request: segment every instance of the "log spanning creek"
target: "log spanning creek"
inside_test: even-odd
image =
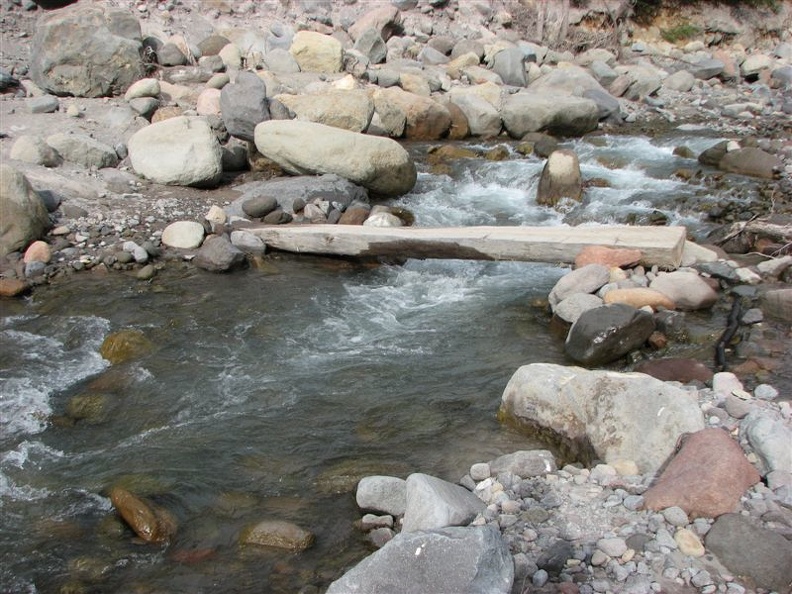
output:
[[[322,588],[370,551],[352,523],[360,517],[352,495],[357,479],[368,474],[405,475],[416,470],[455,481],[473,464],[511,451],[539,446],[538,442],[498,424],[496,414],[504,387],[517,367],[530,362],[566,363],[561,339],[550,332],[546,312],[534,306],[567,270],[558,264],[452,260],[413,260],[377,266],[319,257],[275,255],[267,270],[251,269],[220,277],[192,269],[168,269],[147,284],[117,273],[98,279],[86,273],[38,290],[29,300],[2,303],[0,338],[0,592],[296,592],[309,583]],[[702,233],[706,230],[695,202],[709,190],[671,175],[678,167],[696,167],[696,161],[673,155],[673,147],[684,144],[698,153],[718,140],[692,136],[671,138],[607,137],[570,144],[580,155],[584,179],[601,178],[608,183],[588,188],[585,203],[569,214],[536,205],[534,197],[542,162],[539,158],[458,161],[444,174],[432,174],[424,164],[415,190],[392,204],[412,210],[418,226],[558,226],[569,216],[573,223],[633,223],[659,216]],[[117,519],[107,494],[115,484],[148,498],[171,512],[179,529],[169,544],[143,544]],[[267,518],[297,523],[317,535],[314,546],[299,554],[239,543],[242,531]],[[106,335],[126,327],[142,331],[153,347],[134,362],[111,366],[98,352]],[[75,396],[96,395],[78,422],[63,423]],[[707,320],[700,323],[721,327],[722,319]]]

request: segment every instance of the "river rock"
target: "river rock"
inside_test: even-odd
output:
[[[653,510],[660,510],[673,506],[681,507],[691,518],[702,517],[714,517],[734,511],[745,491],[760,480],[759,474],[747,459],[738,443],[724,430],[717,428],[700,430],[687,437],[678,453],[673,457],[654,485],[644,493],[645,508]]]
[[[590,366],[598,366],[618,359],[644,344],[655,329],[655,323],[650,313],[621,303],[616,303],[585,311],[571,327],[565,343],[565,353],[577,362]]]
[[[412,473],[406,480],[406,504],[403,525],[403,532],[413,532],[421,530],[433,530],[450,526],[468,525],[484,508],[484,503],[468,490],[460,486],[426,474]]]
[[[201,117],[179,116],[151,124],[132,135],[128,142],[129,157],[135,172],[159,184],[194,186],[209,186],[216,184],[222,174],[222,152],[216,137],[208,121]]]
[[[40,195],[33,189],[24,174],[3,162],[0,166],[0,231],[0,257],[23,248],[29,243],[40,238],[51,225],[46,206]]]
[[[133,83],[125,93],[124,98],[127,101],[137,98],[150,97],[158,97],[161,91],[159,80],[152,78],[144,78]]]
[[[624,97],[632,101],[639,101],[655,93],[662,85],[662,81],[658,72],[655,68],[645,63],[639,65],[635,65],[617,68],[617,73],[620,69],[624,70],[629,80],[629,85],[624,94]]]
[[[343,71],[343,50],[341,42],[331,36],[311,31],[299,31],[294,36],[289,50],[303,72],[335,73]]]
[[[282,73],[289,74],[296,73],[300,71],[299,65],[291,54],[285,49],[276,48],[270,51],[262,58],[267,69],[275,73]]]
[[[360,52],[368,59],[370,64],[378,64],[384,62],[387,55],[387,47],[379,32],[375,29],[370,27],[363,32],[355,42],[354,49]]]
[[[375,553],[366,558],[330,585],[326,594],[348,594],[352,592],[398,592],[402,594],[425,594],[429,592],[485,592],[489,594],[507,594],[511,591],[514,578],[514,567],[509,549],[496,526],[489,525],[473,527],[453,527],[430,531],[402,532]]]
[[[200,52],[201,56],[214,56],[218,54],[222,48],[229,44],[230,40],[225,36],[217,34],[212,34],[198,42],[197,46]]]
[[[231,243],[231,240],[225,235],[214,235],[206,238],[200,248],[193,261],[196,267],[212,272],[226,272],[245,265],[246,259],[245,254]]]
[[[406,193],[414,187],[417,177],[415,165],[406,150],[391,139],[369,136],[310,122],[288,121],[273,121],[260,123],[255,129],[255,143],[259,152],[277,163],[292,174],[311,174],[334,173],[366,188],[373,193],[384,196],[396,196]]]
[[[696,78],[689,70],[680,70],[675,73],[668,76],[663,82],[663,86],[668,89],[681,92],[689,92],[695,83]]]
[[[21,135],[16,140],[12,146],[9,156],[13,159],[47,167],[56,167],[60,165],[63,160],[56,150],[46,143],[44,139],[38,136],[32,135]]]
[[[685,528],[679,528],[674,535],[674,539],[681,553],[688,556],[696,558],[704,556],[706,552],[705,548],[698,536],[692,531]]]
[[[774,60],[769,55],[761,53],[755,53],[747,56],[744,61],[740,64],[740,70],[744,78],[749,79],[756,79],[762,70],[768,70],[774,66]]]
[[[489,137],[494,137],[500,134],[502,126],[501,116],[496,105],[489,101],[478,92],[475,87],[469,88],[463,88],[455,87],[450,94],[450,100],[465,116],[470,134],[474,136]]]
[[[279,520],[264,520],[246,529],[240,537],[240,543],[247,545],[267,546],[284,549],[294,552],[299,552],[310,548],[315,540],[314,534],[290,522]]]
[[[108,335],[104,340],[99,350],[100,355],[112,364],[117,364],[122,363],[139,358],[153,350],[154,346],[148,338],[141,331],[133,329],[123,329]]]
[[[705,58],[696,61],[689,64],[688,68],[690,73],[697,79],[706,80],[719,76],[721,76],[726,68],[726,64],[721,60],[716,58]],[[684,87],[676,90],[685,91]]]
[[[792,323],[792,289],[775,289],[765,292],[762,296],[762,310],[767,315],[787,322]]]
[[[59,110],[60,103],[57,97],[46,94],[44,95],[30,98],[27,102],[27,106],[31,114],[38,114],[53,113]]]
[[[163,231],[161,238],[163,244],[170,247],[182,249],[194,249],[201,245],[205,231],[203,227],[200,223],[192,221],[177,221],[168,225]]]
[[[707,366],[700,362],[692,359],[676,358],[665,358],[643,361],[635,366],[635,371],[647,374],[663,381],[676,381],[686,384],[695,381],[706,383],[711,381],[714,373]]]
[[[602,265],[609,268],[618,267],[622,268],[633,266],[639,262],[642,256],[641,251],[636,249],[618,248],[613,248],[605,246],[585,246],[577,255],[575,259],[575,267],[579,268],[593,263]]]
[[[91,4],[78,4],[44,14],[37,23],[31,48],[30,75],[38,86],[57,95],[71,95],[85,97],[96,97],[122,94],[134,82],[144,76],[140,27],[134,16],[124,11]]]
[[[110,491],[109,496],[114,508],[135,533],[144,541],[154,543],[166,542],[172,539],[176,532],[176,520],[167,510],[148,501],[143,500],[121,487],[113,487]]]
[[[605,304],[618,303],[622,303],[638,309],[649,306],[656,311],[662,309],[671,310],[675,309],[675,303],[664,294],[658,291],[652,289],[640,287],[633,287],[631,288],[619,288],[608,291],[604,296],[603,300]]]
[[[399,9],[395,6],[391,4],[377,7],[368,11],[361,16],[349,27],[347,31],[352,39],[356,41],[370,29],[373,29],[384,41],[388,40],[401,24]]]
[[[30,285],[25,281],[19,279],[5,278],[0,278],[0,297],[11,298],[20,296],[26,293],[30,289]]]
[[[244,230],[235,230],[231,232],[230,239],[232,244],[244,253],[254,255],[263,255],[266,251],[266,245],[261,238],[254,234]]]
[[[649,287],[664,294],[675,303],[677,308],[681,310],[695,310],[709,308],[718,300],[718,295],[707,282],[694,272],[680,271],[674,271],[667,273],[661,273],[650,283]]]
[[[374,111],[374,103],[366,90],[356,89],[354,90],[333,90],[305,95],[283,94],[276,95],[272,100],[285,106],[291,114],[299,120],[313,122],[347,130],[354,132],[364,132],[368,126]]]
[[[282,177],[269,180],[253,182],[235,187],[237,191],[244,193],[227,208],[229,215],[242,216],[244,210],[243,205],[249,200],[260,197],[277,197],[277,203],[284,211],[291,214],[295,213],[294,202],[309,203],[315,199],[319,199],[339,204],[343,210],[353,203],[364,204],[368,207],[368,193],[364,188],[334,174],[327,174],[318,176],[308,176]]]
[[[391,136],[397,137],[401,136],[401,128],[405,137],[412,140],[434,140],[440,138],[446,134],[451,124],[451,116],[446,108],[429,97],[424,97],[403,90],[397,87],[392,87],[385,89],[376,90],[373,95],[375,108],[385,129],[393,132]]]
[[[719,516],[708,532],[705,541],[707,547],[729,571],[737,575],[749,576],[757,586],[778,592],[789,591],[789,587],[792,582],[792,544],[781,535],[764,527],[751,518],[734,513]]]
[[[503,393],[499,417],[522,427],[552,430],[565,443],[585,455],[593,455],[610,464],[632,459],[641,473],[656,472],[675,450],[679,436],[687,432],[694,432],[704,428],[704,421],[695,395],[646,375],[637,373],[620,373],[541,363],[521,366],[513,375]]]
[[[521,48],[516,47],[512,47],[503,49],[495,54],[492,66],[493,71],[498,74],[506,85],[521,87],[525,87],[528,83],[525,69],[526,57]]]
[[[551,452],[547,450],[525,450],[503,455],[491,461],[488,466],[491,474],[498,474],[504,472],[510,472],[523,478],[528,478],[554,472],[557,470],[555,458]]]
[[[551,307],[555,308],[556,305],[571,295],[577,293],[593,293],[610,281],[610,272],[608,267],[598,264],[590,264],[579,268],[575,269],[559,279],[550,292],[548,298]]]
[[[553,152],[548,158],[542,171],[538,186],[536,200],[538,204],[555,207],[562,198],[569,198],[579,202],[582,198],[583,192],[582,179],[578,157],[574,151],[567,149],[560,149]]]
[[[534,93],[522,91],[508,96],[503,102],[502,117],[504,126],[509,135],[514,138],[521,138],[528,133],[542,131],[561,136],[580,136],[597,128],[599,117],[599,109],[596,103],[589,99],[570,96]]]
[[[778,156],[770,154],[758,148],[753,147],[749,147],[727,152],[719,161],[718,166],[721,170],[729,172],[761,178],[772,179],[783,170],[783,164],[781,160]]]
[[[556,316],[572,325],[585,311],[596,308],[603,305],[603,300],[598,296],[587,293],[574,293],[561,301],[556,305],[553,311]]]
[[[253,141],[255,125],[270,119],[270,114],[267,102],[267,90],[264,81],[253,72],[242,71],[238,73],[233,84],[226,85],[222,88],[220,98],[220,106],[224,123],[230,135],[249,141]]]
[[[52,257],[52,250],[49,244],[40,240],[38,240],[31,243],[25,251],[23,258],[24,263],[34,262],[49,263]]]
[[[741,421],[741,432],[746,436],[754,451],[762,462],[764,469],[763,475],[776,470],[792,473],[792,431],[792,427],[779,415],[768,410],[755,408]]]
[[[251,218],[261,218],[273,211],[279,206],[278,201],[273,195],[260,195],[243,200],[241,207],[243,212]]]
[[[222,112],[221,103],[221,90],[219,89],[209,87],[200,92],[196,100],[196,113],[200,116],[221,116]]]
[[[406,480],[395,477],[377,475],[365,477],[358,483],[356,494],[356,502],[361,509],[377,511],[398,517],[404,515],[406,507]]]
[[[87,168],[94,168],[115,167],[119,161],[118,156],[113,148],[87,135],[78,134],[57,133],[46,138],[47,144],[51,147],[67,161],[80,164]]]

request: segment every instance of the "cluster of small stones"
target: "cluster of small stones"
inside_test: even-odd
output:
[[[668,591],[668,586],[691,586],[702,594],[766,594],[769,590],[751,587],[741,578],[729,573],[705,547],[704,540],[716,518],[691,517],[677,505],[657,511],[645,510],[643,495],[658,478],[654,473],[640,474],[634,462],[626,460],[615,464],[597,464],[590,468],[574,463],[540,476],[525,478],[508,471],[493,473],[489,462],[474,463],[458,483],[474,493],[488,506],[470,525],[495,524],[499,529],[513,556],[515,575],[512,592],[516,594],[544,591],[568,594],[618,593],[641,594]],[[739,422],[753,405],[780,413],[787,422],[792,421],[792,404],[778,399],[778,391],[768,384],[759,385],[753,393],[745,391],[733,375],[726,372],[714,381],[715,389],[681,386],[698,393],[700,407],[710,427],[721,427],[737,437],[750,462],[760,464],[746,439],[739,434]],[[765,528],[792,540],[792,484],[775,492],[761,481],[745,492],[734,512],[754,519]],[[375,547],[383,547],[400,530],[400,516],[366,514],[357,524]],[[536,590],[547,585],[556,589]]]

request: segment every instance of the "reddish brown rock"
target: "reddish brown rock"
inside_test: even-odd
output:
[[[760,475],[746,458],[739,444],[724,430],[713,428],[702,430],[692,434],[685,440],[681,449],[673,458],[654,485],[644,493],[645,507],[652,510],[660,510],[673,506],[681,507],[691,518],[700,517],[714,518],[726,513],[733,512],[746,489],[760,481]]]
[[[364,208],[353,207],[347,209],[341,216],[337,224],[348,225],[362,225],[368,217],[370,213],[370,209]]]
[[[0,278],[0,297],[16,297],[25,293],[30,287],[27,282],[17,279]]]
[[[141,331],[133,329],[123,329],[107,336],[100,348],[100,353],[102,357],[114,364],[122,363],[142,356],[153,349],[153,345],[145,336]]]
[[[713,372],[702,363],[693,359],[675,358],[666,358],[662,359],[650,360],[642,362],[635,367],[635,371],[647,374],[663,381],[678,381],[682,383],[689,383],[693,381],[708,382],[712,380]]]
[[[636,249],[614,248],[603,246],[585,246],[578,254],[575,260],[575,267],[578,268],[593,263],[601,264],[608,267],[620,267],[620,268],[632,266],[638,263],[642,256],[641,251]]]
[[[25,263],[34,262],[42,262],[46,264],[51,260],[52,254],[51,247],[44,241],[39,240],[32,242],[25,252],[23,259]]]
[[[176,532],[176,522],[172,515],[165,509],[154,505],[134,495],[121,487],[113,487],[110,492],[110,500],[117,511],[134,532],[142,539],[147,542],[157,543],[169,541]]]
[[[647,306],[651,307],[655,311],[662,309],[671,310],[675,309],[675,305],[673,301],[664,294],[649,288],[639,287],[631,287],[633,288],[614,289],[606,293],[603,299],[604,303],[623,303],[631,306],[637,309]]]

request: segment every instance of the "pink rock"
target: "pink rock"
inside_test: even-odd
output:
[[[200,116],[215,115],[221,115],[220,100],[221,90],[213,88],[205,88],[198,96],[196,104],[196,111]]]
[[[613,303],[624,303],[638,309],[648,306],[656,311],[660,309],[673,310],[675,306],[674,302],[664,294],[651,289],[640,287],[632,288],[614,289],[606,293],[603,299],[606,304]]]
[[[51,247],[44,241],[39,240],[32,242],[25,252],[24,257],[24,263],[35,262],[40,262],[47,263],[51,260],[52,254]]]
[[[733,512],[746,489],[760,481],[760,475],[747,459],[738,443],[724,429],[710,428],[691,434],[684,441],[682,447],[669,463],[655,484],[644,493],[645,508],[653,510],[660,510],[673,506],[681,507],[691,518],[700,517],[714,518],[723,514]]]
[[[692,359],[672,358],[645,361],[635,366],[635,371],[647,374],[663,381],[678,381],[684,383],[689,383],[693,381],[707,382],[712,380],[713,376],[713,372],[702,363]]]
[[[578,268],[593,263],[601,264],[610,268],[615,267],[628,267],[637,264],[640,260],[642,256],[641,251],[636,249],[614,248],[603,246],[586,246],[578,254],[575,260],[575,267]]]

